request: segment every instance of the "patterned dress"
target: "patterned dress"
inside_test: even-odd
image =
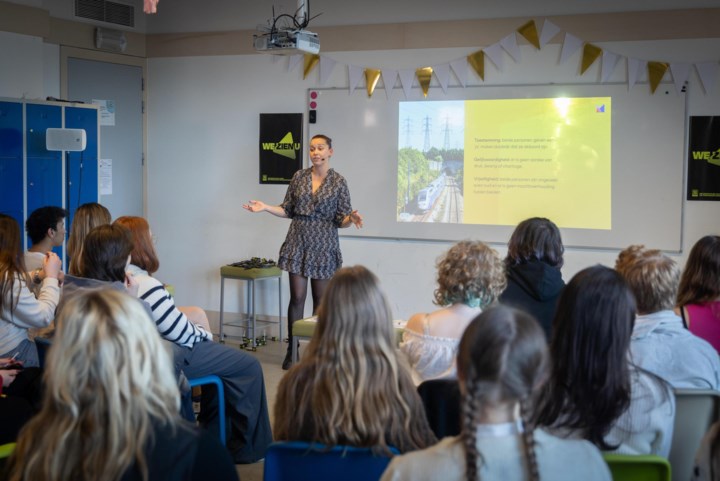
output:
[[[342,264],[342,260],[337,229],[341,226],[343,220],[352,210],[350,196],[346,180],[332,169],[328,170],[326,177],[315,193],[312,192],[312,168],[307,168],[299,171],[294,174],[281,207],[292,221],[285,241],[280,250],[278,264],[280,268],[294,274],[316,279],[329,279]]]

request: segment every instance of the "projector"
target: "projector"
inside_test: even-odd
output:
[[[266,53],[276,55],[290,55],[302,53],[318,54],[320,50],[320,44],[317,34],[304,30],[280,30],[260,35],[254,35],[254,47],[257,52]]]

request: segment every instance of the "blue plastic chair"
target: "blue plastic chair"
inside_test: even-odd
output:
[[[226,431],[225,408],[225,404],[224,387],[221,379],[215,375],[210,375],[192,379],[187,379],[191,388],[197,386],[212,384],[215,384],[217,389],[218,405],[218,417],[220,442],[224,447],[226,444]]]
[[[264,481],[301,481],[305,480],[320,481],[335,481],[339,479],[343,481],[378,481],[392,458],[373,454],[370,448],[362,448],[347,446],[337,446],[330,448],[320,444],[293,441],[291,442],[277,442],[270,445],[266,453],[264,465]],[[395,454],[400,454],[395,448],[390,449]]]

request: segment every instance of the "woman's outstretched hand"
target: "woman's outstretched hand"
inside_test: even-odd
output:
[[[256,212],[260,212],[265,211],[267,207],[265,203],[261,201],[255,200],[251,200],[246,204],[241,205],[244,209],[254,213]]]
[[[357,210],[353,210],[349,215],[350,222],[358,229],[362,228],[363,226],[363,217],[359,214]]]

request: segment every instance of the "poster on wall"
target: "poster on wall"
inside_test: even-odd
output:
[[[301,113],[288,113],[284,114],[260,114],[260,129],[259,150],[260,166],[259,170],[260,176],[260,184],[289,184],[294,173],[302,168],[302,157],[303,121]]]
[[[690,121],[690,135],[688,159],[688,171],[687,200],[720,201],[720,116],[691,116]]]

